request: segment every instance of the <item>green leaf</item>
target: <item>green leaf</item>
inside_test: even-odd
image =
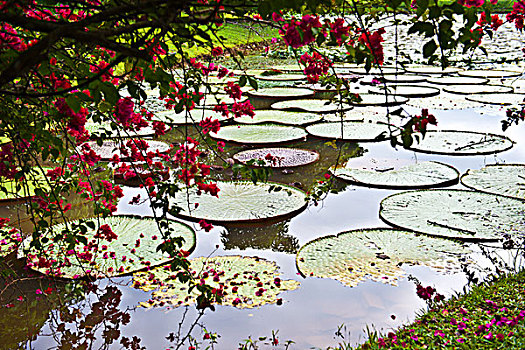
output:
[[[433,55],[437,48],[437,45],[435,41],[433,40],[429,41],[423,46],[423,57],[428,58]]]

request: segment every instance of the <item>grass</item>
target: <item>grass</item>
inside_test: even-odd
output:
[[[525,349],[525,270],[517,274],[501,277],[491,283],[484,284],[474,287],[469,293],[455,297],[434,307],[419,317],[414,322],[384,336],[372,334],[367,342],[358,349],[400,349],[404,348],[413,349],[427,348],[432,349],[448,347],[462,349]]]

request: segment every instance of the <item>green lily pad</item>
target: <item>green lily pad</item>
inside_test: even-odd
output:
[[[0,203],[5,204],[12,201],[25,200],[35,196],[35,190],[39,188],[46,192],[50,191],[50,184],[46,179],[46,175],[42,171],[46,172],[52,168],[45,168],[32,167],[30,173],[25,176],[26,180],[21,180],[17,181],[12,179],[6,179],[0,176],[0,186],[6,190],[0,190]]]
[[[437,162],[430,161],[426,162],[420,162],[408,165],[396,166],[395,162],[377,163],[371,163],[372,166],[355,167],[350,160],[345,166],[330,170],[335,176],[351,183],[363,186],[394,189],[407,189],[428,188],[444,186],[449,186],[458,183],[459,173],[455,168],[449,165]]]
[[[277,183],[258,183],[239,181],[241,182],[232,182],[216,181],[219,190],[218,197],[206,193],[198,194],[198,190],[193,188],[177,193],[175,197],[170,199],[170,204],[181,209],[180,211],[172,210],[173,215],[190,220],[198,221],[202,219],[214,223],[241,223],[263,221],[270,219],[277,219],[295,215],[306,208],[307,203],[305,193],[293,187]]]
[[[125,160],[129,158],[129,156],[126,156],[120,149],[121,145],[125,145],[127,142],[111,141],[105,141],[99,146],[95,141],[87,142],[95,153],[100,156],[103,161],[107,161],[111,159],[116,153],[121,159]],[[145,152],[154,152],[164,153],[170,150],[170,145],[164,142],[147,140],[146,141],[149,146]],[[129,153],[129,148],[125,147],[128,151]]]
[[[351,73],[355,74],[364,75],[390,75],[401,74],[406,73],[404,69],[400,67],[381,67],[381,69],[374,67],[372,68],[367,72],[365,68],[357,68],[350,67],[346,68],[346,70]]]
[[[210,258],[202,257],[190,260],[190,269],[208,285],[214,288],[223,289],[223,295],[222,305],[227,305],[242,309],[259,307],[266,304],[274,304],[278,302],[280,293],[297,289],[301,284],[297,281],[280,279],[277,265],[273,262],[257,257],[227,256],[219,256]],[[141,302],[140,305],[147,308],[168,305],[174,307],[195,304],[199,292],[195,289],[188,294],[188,285],[180,282],[175,278],[176,272],[163,267],[159,267],[149,272],[135,273],[134,278],[134,287],[147,291],[154,290],[152,297],[148,302]]]
[[[204,119],[209,117],[213,119],[217,119],[221,121],[227,120],[232,118],[231,113],[228,117],[224,117],[221,112],[220,114],[210,109],[192,109],[187,115],[185,111],[180,113],[176,113],[172,110],[167,110],[155,113],[153,120],[161,121],[169,125],[175,124],[179,125],[186,124],[198,124]]]
[[[513,71],[499,70],[468,70],[464,71],[461,71],[457,73],[461,76],[470,77],[493,78],[506,78],[517,77],[522,75],[522,73]]]
[[[253,118],[249,116],[243,116],[235,119],[235,121],[240,123],[247,124],[272,123],[282,124],[289,125],[302,125],[311,124],[315,122],[319,121],[323,118],[321,115],[312,113],[302,112],[279,111],[275,110],[256,110]]]
[[[475,85],[473,84],[479,85],[486,84],[490,81],[486,78],[464,77],[443,76],[445,77],[428,77],[426,81],[433,84],[444,85]]]
[[[387,85],[388,92],[396,96],[401,96],[411,98],[416,98],[429,97],[436,96],[440,94],[440,89],[432,87],[425,86],[409,85]],[[369,89],[369,93],[384,95],[384,87],[380,85]]]
[[[505,93],[506,94],[499,93],[495,94],[482,94],[470,96],[467,96],[466,99],[473,102],[484,103],[482,104],[502,105],[506,106],[511,105],[523,105],[525,98],[525,94]]]
[[[255,149],[243,151],[233,155],[233,158],[239,162],[245,164],[252,160],[263,161],[265,166],[278,168],[285,167],[292,167],[301,166],[313,163],[319,159],[319,154],[314,151],[292,148],[263,148],[261,149]],[[253,166],[259,166],[256,162]],[[268,157],[269,154],[272,157]]]
[[[339,111],[344,111],[351,110],[353,107],[347,104],[341,104],[335,101],[330,100],[312,99],[302,99],[298,100],[290,100],[273,103],[271,107],[275,109],[282,110],[296,110],[315,113],[333,113]]]
[[[383,77],[379,78],[380,81],[385,81],[388,83],[400,84],[405,83],[416,83],[425,82],[428,78],[427,76],[415,75],[408,74],[404,74],[402,75],[386,75]]]
[[[367,279],[392,285],[396,285],[398,280],[406,274],[402,267],[404,265],[422,265],[435,268],[445,272],[460,271],[461,264],[459,259],[469,251],[456,242],[448,240],[419,235],[409,232],[384,228],[355,230],[316,239],[305,244],[296,255],[297,268],[302,275],[334,279],[350,287],[355,287],[361,282]]]
[[[375,142],[387,140],[391,137],[388,126],[383,124],[366,123],[358,122],[345,122],[341,123],[333,122],[327,123],[320,123],[309,126],[306,129],[308,133],[314,136],[331,139],[337,139],[346,141],[365,142]]]
[[[407,72],[420,74],[435,75],[450,74],[457,73],[461,71],[461,69],[453,67],[446,67],[444,70],[442,67],[434,66],[423,66],[421,67],[405,67],[405,68]]]
[[[421,108],[443,110],[459,110],[469,108],[479,108],[480,104],[479,103],[466,100],[464,96],[443,92],[440,95],[422,99],[411,99],[407,104],[412,107]]]
[[[210,132],[211,137],[222,140],[232,142],[250,144],[273,144],[298,140],[305,138],[307,134],[302,128],[272,124],[258,124],[254,125],[233,125],[221,127],[221,129],[216,133]]]
[[[135,138],[140,137],[155,136],[155,130],[151,127],[144,127],[139,130],[125,130],[120,127],[116,130],[112,129],[110,122],[103,123],[99,123],[89,122],[85,126],[86,130],[91,134],[105,134],[107,138]]]
[[[461,85],[453,86],[455,85],[448,86],[443,88],[443,90],[450,93],[463,95],[478,94],[493,94],[498,93],[505,94],[513,92],[513,88],[508,86],[481,84],[483,85]]]
[[[470,170],[461,177],[462,184],[469,188],[483,192],[497,194],[514,198],[525,200],[525,164],[492,164],[478,170]]]
[[[401,96],[397,96],[389,95],[388,98],[384,95],[372,94],[359,94],[362,100],[359,102],[352,102],[351,104],[355,106],[396,106],[404,104],[410,100],[408,98]]]
[[[239,100],[236,100],[227,95],[219,94],[214,95],[212,94],[207,94],[205,98],[206,99],[201,100],[199,104],[200,106],[212,108],[213,107],[224,102],[228,106],[232,105],[236,102],[244,102],[249,99],[248,98],[244,93]]]
[[[478,240],[500,240],[505,234],[520,235],[525,235],[525,225],[523,219],[525,207],[522,201],[515,199],[491,194],[460,190],[419,190],[394,194],[382,200],[380,207],[380,218],[392,226],[424,233],[429,235],[473,241]]]
[[[265,98],[285,98],[289,99],[294,98],[302,98],[313,97],[315,91],[305,88],[276,87],[272,88],[266,88],[252,91],[248,92],[248,95],[251,96]]]
[[[28,262],[32,269],[43,273],[65,278],[76,278],[88,275],[96,277],[109,277],[137,271],[145,268],[166,263],[172,260],[168,255],[158,252],[157,248],[163,240],[155,218],[141,218],[126,216],[113,216],[105,218],[94,218],[90,220],[95,225],[95,229],[88,229],[85,235],[89,244],[77,243],[74,250],[68,246],[67,239],[61,239],[56,242],[51,240],[54,236],[60,236],[66,228],[66,224],[55,224],[46,235],[50,240],[44,244],[44,248],[49,260],[53,262],[52,268],[38,266],[39,257],[43,254],[34,248],[29,248],[32,237],[25,239],[18,251],[19,257],[27,256]],[[184,241],[181,249],[185,251],[191,251],[195,248],[196,236],[192,228],[185,224],[172,220],[168,220],[169,227],[172,231],[171,238],[182,237]],[[95,238],[98,228],[103,225],[108,225],[118,238],[108,241],[103,238]],[[86,252],[91,253],[93,257],[90,261],[84,257]],[[78,220],[68,223],[68,226],[78,224]],[[29,249],[28,254],[23,251]],[[90,264],[91,260],[95,264]]]
[[[365,107],[357,107],[344,113],[341,121],[341,116],[339,113],[333,114],[328,114],[323,116],[323,120],[327,122],[333,122],[348,121],[378,123],[399,125],[403,119],[400,115],[402,111],[401,107],[394,106],[390,107],[367,106]]]
[[[270,75],[264,75],[262,74],[255,77],[256,79],[266,81],[297,81],[306,80],[307,76],[303,74],[283,73],[282,74]]]
[[[456,156],[493,154],[505,151],[513,147],[514,142],[505,136],[487,133],[482,133],[466,131],[459,131],[447,130],[437,131],[431,130],[426,133],[425,137],[418,142],[416,141],[411,145],[410,149],[418,152],[436,154],[443,154]]]

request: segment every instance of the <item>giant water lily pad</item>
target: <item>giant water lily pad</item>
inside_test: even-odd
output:
[[[213,223],[233,223],[254,222],[282,218],[296,214],[305,209],[307,204],[305,193],[298,189],[283,184],[271,183],[234,182],[216,181],[219,191],[217,197],[206,193],[198,194],[198,189],[193,188],[177,193],[175,197],[170,200],[173,214],[180,217],[196,221],[203,219]],[[179,207],[180,211],[173,209]]]
[[[220,94],[212,95],[214,94],[207,94],[204,99],[202,99],[199,103],[200,106],[210,107],[211,108],[218,104],[224,103],[228,105],[232,105],[236,102],[244,102],[249,98],[243,94],[240,99],[237,100],[232,98],[228,95]]]
[[[450,93],[463,95],[478,94],[493,94],[498,93],[505,94],[513,92],[513,88],[508,86],[496,85],[480,84],[482,85],[454,85],[448,86],[443,88],[443,90]]]
[[[467,240],[497,240],[507,235],[525,235],[525,206],[522,201],[515,199],[491,194],[460,190],[418,190],[391,195],[382,201],[380,207],[380,218],[392,226],[424,233],[429,235]]]
[[[340,113],[324,115],[323,117],[324,121],[331,122],[349,121],[379,123],[399,125],[403,119],[400,115],[402,111],[401,107],[396,106],[388,107],[369,106],[363,107],[355,108],[340,115]]]
[[[243,116],[235,119],[235,121],[241,123],[246,124],[275,123],[289,125],[304,125],[313,123],[319,121],[323,118],[321,115],[312,113],[302,112],[279,111],[277,110],[256,110],[253,118],[249,116]]]
[[[407,67],[405,68],[407,72],[420,74],[435,75],[441,75],[457,73],[461,71],[461,69],[454,67],[447,67],[443,69],[442,67],[436,66],[423,66],[421,67]]]
[[[427,86],[407,85],[387,85],[387,91],[391,94],[397,96],[401,96],[411,98],[416,98],[429,97],[436,96],[440,94],[440,90],[437,88]],[[384,95],[385,93],[384,86],[379,85],[376,87],[368,89],[370,93]]]
[[[124,141],[123,142],[117,141],[104,141],[100,146],[94,141],[86,142],[96,154],[100,156],[102,160],[107,161],[111,159],[115,155],[119,156],[120,159],[128,159],[130,155],[126,155],[126,152],[123,152],[121,148],[129,152],[129,147],[124,147],[128,141]],[[151,152],[156,153],[164,153],[170,150],[170,145],[164,142],[157,141],[145,140],[149,147],[143,153]],[[137,143],[131,140],[129,142]]]
[[[259,166],[258,161],[264,162],[264,166],[274,167],[278,168],[283,167],[293,167],[311,164],[319,159],[319,154],[314,151],[292,148],[264,148],[260,149],[256,149],[243,151],[232,156],[237,161],[245,164],[255,159],[254,166]]]
[[[90,122],[85,125],[86,130],[91,134],[104,135],[108,138],[131,138],[151,136],[155,136],[155,130],[151,127],[143,127],[138,130],[131,130],[125,129],[120,126],[119,125],[117,129],[113,129],[110,122],[98,123]]]
[[[268,81],[297,81],[306,80],[307,77],[303,74],[283,73],[279,74],[272,74],[266,75],[262,74],[255,77],[259,80]]]
[[[466,100],[464,96],[443,92],[439,95],[423,99],[411,99],[407,104],[414,107],[419,108],[433,109],[442,110],[457,110],[469,108],[473,108],[480,107],[479,103]]]
[[[357,102],[352,102],[351,104],[357,107],[362,106],[396,106],[404,104],[410,100],[406,97],[400,96],[394,96],[390,94],[386,97],[385,95],[373,94],[360,94],[361,101]]]
[[[459,172],[451,166],[442,163],[430,161],[398,166],[393,162],[379,163],[371,163],[370,165],[358,167],[354,166],[353,162],[349,161],[345,166],[330,170],[335,176],[344,180],[358,185],[381,188],[405,189],[427,188],[454,185],[458,182]]]
[[[468,70],[464,71],[461,71],[457,73],[461,76],[470,77],[493,78],[506,78],[517,77],[521,75],[521,73],[520,72],[501,70]]]
[[[486,78],[464,77],[443,76],[445,77],[428,77],[426,81],[433,84],[444,85],[473,85],[475,84],[478,85],[486,84],[490,81]]]
[[[500,153],[513,147],[513,142],[505,136],[487,133],[483,133],[464,131],[431,131],[426,132],[425,137],[418,142],[416,141],[411,145],[410,149],[418,152],[438,154],[443,154],[459,156],[470,155],[479,155]]]
[[[264,98],[280,98],[284,99],[299,98],[313,97],[315,91],[305,88],[276,87],[272,88],[266,88],[250,91],[247,95]]]
[[[268,304],[278,303],[280,293],[297,289],[300,284],[297,280],[280,280],[277,264],[261,258],[236,256],[218,256],[209,258],[203,257],[190,260],[190,270],[195,272],[197,277],[204,280],[206,284],[214,288],[223,289],[223,296],[222,305],[227,305],[239,308],[253,308]],[[134,287],[147,291],[154,290],[152,297],[148,302],[139,303],[146,308],[167,305],[175,307],[197,303],[198,292],[196,288],[188,294],[188,284],[179,282],[176,278],[177,271],[172,271],[164,267],[159,267],[149,272],[135,273],[134,278]]]
[[[501,105],[505,106],[512,105],[523,105],[525,100],[525,94],[505,93],[499,93],[495,94],[483,94],[468,96],[465,98],[470,101],[479,103],[497,105]]]
[[[254,125],[233,125],[222,127],[217,133],[213,132],[210,132],[210,136],[222,140],[232,142],[248,144],[272,144],[292,141],[301,139],[306,137],[307,133],[301,128],[296,127],[272,124],[258,124]]]
[[[275,109],[282,110],[298,110],[307,112],[318,113],[333,113],[339,111],[347,111],[352,109],[352,106],[344,103],[342,104],[335,101],[330,100],[314,99],[302,99],[298,100],[291,100],[278,102],[274,103],[271,107]]]
[[[406,274],[402,267],[404,265],[423,265],[446,271],[459,271],[461,265],[459,259],[469,251],[456,242],[448,240],[419,235],[409,232],[392,229],[386,229],[377,228],[344,232],[331,236],[322,237],[309,242],[303,246],[297,254],[296,259],[297,268],[302,275],[334,279],[350,287],[354,287],[366,279],[396,285],[398,279]]]
[[[400,67],[389,67],[383,66],[385,67],[378,68],[374,67],[368,70],[368,71],[364,68],[360,68],[356,67],[356,68],[351,67],[345,68],[348,72],[350,72],[354,74],[367,75],[365,74],[372,75],[390,75],[401,74],[406,73],[404,69]]]
[[[223,121],[231,118],[233,116],[231,114],[226,117],[221,113],[217,113],[210,109],[194,109],[188,112],[184,111],[179,114],[172,110],[167,110],[160,112],[155,113],[153,119],[159,121],[163,122],[170,125],[175,124],[196,124],[200,123],[204,119],[209,118],[214,119],[218,119],[219,121]]]
[[[344,122],[342,123],[332,122],[320,123],[309,126],[306,129],[308,133],[314,136],[319,137],[333,139],[338,139],[346,141],[367,142],[372,142],[383,141],[390,138],[390,132],[388,126],[383,124],[366,123],[358,122]]]
[[[525,164],[497,164],[493,165],[489,165],[479,170],[469,170],[466,174],[462,176],[461,181],[466,187],[476,190],[489,193],[497,194],[519,199],[525,200]]]
[[[37,188],[49,193],[51,183],[53,182],[46,178],[46,172],[53,168],[46,168],[32,167],[29,172],[24,175],[25,180],[21,180],[7,179],[3,177],[0,177],[0,187],[4,189],[0,191],[0,203],[7,204],[12,201],[23,200],[33,197]]]
[[[157,251],[157,247],[162,243],[163,239],[156,220],[152,218],[141,218],[126,216],[113,216],[105,218],[95,218],[88,220],[95,225],[94,229],[87,227],[87,231],[84,235],[87,239],[88,245],[78,242],[74,247],[69,246],[66,229],[74,225],[78,225],[78,221],[55,225],[43,236],[50,239],[47,243],[43,244],[45,251],[44,255],[37,249],[29,247],[32,238],[28,237],[21,245],[18,252],[19,257],[27,255],[28,263],[32,269],[64,278],[76,278],[88,275],[98,277],[106,277],[120,275],[136,271],[168,262],[172,259],[166,254]],[[193,251],[196,241],[195,232],[188,225],[172,220],[167,220],[171,231],[170,239],[174,240],[177,236],[183,239],[182,251]],[[103,238],[96,238],[97,233],[101,225],[108,225],[118,238],[109,241]],[[53,261],[52,268],[39,265],[39,260],[41,256],[49,256],[48,260]],[[53,242],[52,238],[56,236],[61,237],[57,242]],[[29,249],[28,254],[23,251]],[[92,260],[87,256],[91,254]]]

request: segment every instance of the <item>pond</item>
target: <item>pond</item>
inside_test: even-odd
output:
[[[225,227],[217,225],[209,232],[202,231],[196,223],[186,222],[197,231],[197,245],[189,258],[213,256],[246,256],[263,258],[276,263],[279,268],[281,281],[290,279],[300,282],[300,287],[280,294],[283,303],[240,309],[229,306],[216,306],[215,311],[208,310],[201,316],[194,306],[144,308],[138,305],[151,299],[151,293],[133,288],[132,276],[114,278],[97,282],[99,298],[87,291],[84,298],[75,295],[62,284],[50,284],[55,293],[34,294],[36,289],[45,291],[47,282],[31,281],[8,287],[14,296],[27,292],[24,302],[14,307],[1,309],[0,347],[44,349],[93,342],[92,348],[132,348],[133,345],[110,341],[121,336],[140,339],[140,345],[150,349],[177,348],[177,336],[184,338],[188,333],[200,343],[206,331],[220,335],[216,349],[235,349],[250,336],[255,340],[263,336],[271,340],[272,332],[276,332],[281,345],[290,339],[295,343],[290,347],[299,349],[334,346],[342,340],[355,344],[367,339],[367,330],[386,332],[412,320],[426,304],[415,294],[415,284],[407,279],[406,275],[413,275],[425,286],[429,284],[448,297],[463,290],[469,281],[465,272],[443,273],[425,266],[402,266],[407,274],[394,285],[366,280],[354,287],[346,286],[336,280],[301,276],[296,265],[296,254],[300,247],[317,238],[355,229],[389,227],[379,218],[380,200],[403,190],[378,189],[352,185],[338,180],[335,185],[340,193],[330,194],[316,205],[310,205],[296,216],[272,223]],[[435,161],[451,165],[463,174],[469,169],[479,169],[489,164],[504,163],[524,163],[525,147],[521,138],[525,130],[523,125],[510,127],[504,135],[517,143],[510,150],[492,155],[476,155],[454,156],[422,153],[391,146],[388,142],[359,143],[343,142],[328,144],[329,140],[309,136],[306,141],[292,141],[285,145],[320,152],[319,162],[293,169],[292,173],[275,169],[271,177],[272,181],[308,188],[316,179],[321,179],[335,162],[338,152],[334,144],[343,148],[343,158],[388,159],[412,162]],[[438,120],[438,126],[431,129],[501,133],[501,121],[505,116],[505,107],[480,104],[475,108],[442,110],[419,97],[417,108],[409,104],[402,106],[408,114],[419,114],[426,105]],[[134,187],[124,187],[124,196],[119,205],[117,214],[151,215],[148,203],[129,205],[130,200],[144,190]],[[472,244],[472,269],[490,266],[490,262],[480,254],[476,244]],[[225,158],[247,148],[227,143]],[[164,138],[170,141],[180,140],[179,127]],[[219,178],[232,178],[229,170],[218,170],[213,173]],[[11,256],[10,263],[23,274],[21,263]],[[463,185],[457,184],[448,188],[466,189]],[[494,65],[483,65],[482,69],[496,69]],[[500,69],[517,68],[508,64]],[[463,95],[454,95],[463,102]],[[363,90],[365,85],[355,85]]]

